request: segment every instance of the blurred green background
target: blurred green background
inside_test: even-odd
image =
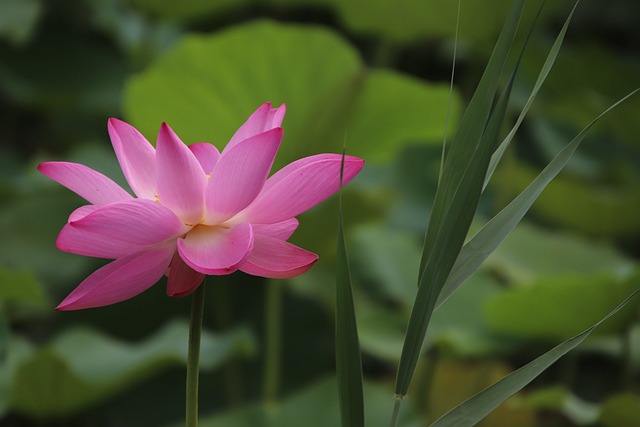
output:
[[[107,308],[59,313],[52,308],[101,262],[55,250],[55,236],[81,198],[36,173],[36,164],[49,159],[82,162],[125,184],[106,133],[107,118],[116,116],[134,125],[153,142],[161,121],[169,123],[186,143],[209,141],[222,148],[234,131],[262,102],[286,103],[285,138],[275,168],[297,158],[323,152],[339,152],[346,138],[349,153],[366,159],[366,167],[345,193],[346,221],[364,366],[368,426],[386,426],[390,418],[395,372],[416,284],[420,247],[435,190],[447,109],[457,2],[436,0],[183,0],[0,0],[0,426],[180,426],[182,421],[189,299],[168,299],[161,283],[134,299]],[[424,426],[465,398],[595,322],[640,285],[640,100],[637,96],[606,117],[590,135],[565,171],[547,188],[524,221],[465,286],[436,313],[401,425]],[[334,271],[337,204],[335,197],[301,216],[294,242],[321,255],[312,271],[295,279],[275,282],[239,274],[207,279],[200,404],[203,426],[333,426],[339,424],[333,350]],[[588,1],[580,4],[555,67],[481,202],[477,226],[507,204],[582,127],[616,100],[640,85],[640,3],[636,0]],[[486,426],[640,426],[640,301],[635,300],[580,347],[489,417]],[[450,135],[481,74],[511,0],[462,0],[455,85],[451,101]],[[546,54],[573,4],[565,0],[547,3],[527,51],[509,114],[514,120],[526,100]],[[528,5],[525,21],[533,18],[537,2]]]

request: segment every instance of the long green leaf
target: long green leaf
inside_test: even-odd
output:
[[[419,272],[418,283],[421,283],[428,256],[432,252],[436,232],[440,229],[442,222],[447,219],[445,213],[468,165],[473,157],[482,137],[495,97],[506,59],[512,45],[524,5],[524,0],[517,0],[509,14],[481,79],[460,122],[445,159],[435,198],[433,210],[425,238],[423,253]]]
[[[440,292],[460,252],[477,206],[490,157],[494,150],[509,98],[511,83],[492,111],[490,107],[520,19],[524,1],[516,1],[501,34],[483,77],[447,154],[441,182],[437,190],[433,213],[429,223],[420,267],[419,286],[406,333],[396,381],[396,396],[406,395],[415,370],[430,319]]]
[[[568,339],[551,350],[522,367],[486,389],[467,400],[437,420],[431,427],[457,427],[474,426],[503,402],[528,384],[561,357],[579,345],[588,337],[590,333],[624,307],[640,290],[640,287],[629,296],[601,320],[580,334]]]
[[[437,309],[454,291],[476,271],[484,261],[510,233],[520,221],[540,194],[553,178],[555,178],[567,163],[593,126],[603,117],[613,109],[638,92],[640,88],[630,93],[609,107],[593,120],[562,150],[556,156],[529,186],[508,205],[485,225],[462,249],[458,258],[441,292],[436,305]]]
[[[341,426],[346,427],[364,427],[364,409],[363,382],[360,350],[352,291],[352,285],[344,233],[342,202],[342,191],[339,193],[339,212],[337,258],[336,297],[336,366],[341,417]],[[341,170],[340,182],[342,188],[342,168]]]
[[[580,0],[577,0],[574,6],[566,20],[551,49],[547,57],[531,93],[516,122],[511,130],[497,149],[493,155],[485,179],[483,189],[486,187],[504,153],[515,135],[531,106],[554,64],[561,47],[569,25]]]

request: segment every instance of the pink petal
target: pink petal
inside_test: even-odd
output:
[[[167,268],[174,252],[174,246],[167,246],[127,256],[116,260],[104,266],[93,273],[88,277],[58,305],[57,310],[74,310],[97,307],[113,304],[134,297],[147,289],[157,282],[163,275]]]
[[[131,199],[133,197],[109,178],[102,174],[88,167],[81,164],[65,162],[45,162],[38,165],[38,170],[47,177],[59,183],[82,197],[89,202],[93,204],[99,205]]]
[[[276,128],[254,136],[237,143],[230,151],[224,151],[211,175],[206,192],[206,199],[207,215],[205,223],[209,225],[218,224],[231,217],[249,205],[261,191],[267,178],[283,136],[282,128]]]
[[[200,223],[204,217],[204,195],[207,183],[207,178],[196,157],[165,122],[163,123],[159,132],[157,144],[157,192],[160,203],[172,210],[183,222],[194,225]]]
[[[289,278],[302,274],[312,267],[319,257],[316,254],[309,252],[290,243],[285,241],[270,237],[256,234],[254,240],[254,247],[252,252],[245,263],[241,265],[240,270],[244,272],[252,275],[270,278]]]
[[[205,275],[201,273],[197,272],[187,265],[184,262],[177,252],[173,257],[168,273],[167,294],[172,297],[183,297],[195,291],[199,285],[204,281]]]
[[[188,229],[169,209],[155,202],[144,199],[134,199],[127,202],[115,203],[103,206],[84,216],[65,225],[57,238],[56,246],[63,251],[88,256],[114,259],[147,250],[151,246],[160,244],[184,234]]]
[[[341,155],[335,154],[322,154],[301,159],[286,166],[268,179],[262,191],[251,205],[228,222],[231,223],[247,221],[253,223],[276,223],[294,217],[316,205],[338,191],[340,182]],[[344,186],[358,174],[364,164],[364,160],[351,156],[345,156],[343,179]]]
[[[290,218],[290,219],[280,222],[273,224],[252,224],[253,231],[256,235],[258,234],[267,236],[275,238],[282,240],[288,240],[297,228],[299,224],[298,220],[294,218]]]
[[[99,209],[102,206],[92,205],[85,205],[78,208],[71,213],[68,219],[68,223],[74,222],[79,220],[83,218],[87,215]]]
[[[195,156],[200,164],[205,174],[211,173],[215,166],[220,156],[219,152],[215,146],[211,144],[203,142],[204,143],[197,143],[189,145],[188,147],[192,152]]]
[[[232,228],[214,227],[200,225],[191,230],[184,239],[178,239],[177,245],[179,254],[186,264],[200,273],[212,275],[222,275],[229,274],[237,270],[238,266],[246,259],[253,247],[253,233],[250,224],[244,223]]]
[[[134,193],[139,197],[153,200],[155,198],[156,186],[156,155],[155,150],[142,134],[130,125],[117,119],[111,118],[108,123],[108,130],[114,150],[126,179]]]
[[[222,153],[224,153],[230,150],[238,143],[246,139],[274,128],[281,126],[286,111],[286,107],[283,103],[279,108],[271,108],[272,103],[265,103],[258,108],[236,132],[230,140]]]

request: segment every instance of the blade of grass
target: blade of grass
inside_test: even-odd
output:
[[[571,20],[578,5],[580,0],[577,0],[574,6],[566,20],[553,45],[547,57],[531,93],[516,122],[511,130],[497,149],[493,155],[489,166],[483,187],[483,191],[488,183],[504,153],[511,142],[515,134],[519,128],[524,118],[528,112],[540,89],[547,77],[555,62]]]
[[[435,198],[433,209],[426,234],[419,272],[418,283],[421,283],[428,257],[434,249],[435,233],[441,228],[442,222],[446,220],[445,212],[450,204],[456,189],[479,144],[485,129],[505,63],[516,33],[524,5],[524,0],[516,0],[509,14],[481,79],[460,122],[456,133],[449,147],[448,153],[445,157],[444,165]]]
[[[437,309],[460,286],[474,273],[487,258],[517,225],[543,190],[558,174],[567,163],[593,126],[610,111],[638,92],[640,88],[633,91],[609,107],[594,119],[564,148],[556,156],[523,192],[518,195],[515,199],[493,218],[463,247],[457,260],[441,292],[436,305]]]
[[[409,321],[399,367],[396,385],[396,394],[402,397],[406,394],[414,372],[419,357],[429,321],[434,310],[438,296],[457,258],[474,215],[480,197],[482,180],[477,177],[483,177],[492,152],[489,140],[496,141],[506,110],[509,92],[504,93],[489,121],[483,139],[488,140],[483,144],[488,147],[476,153],[474,160],[467,169],[460,184],[456,190],[456,195],[446,213],[451,220],[445,221],[437,233],[434,243],[434,251],[428,260],[423,278],[428,284],[421,284],[418,290]]]
[[[431,427],[459,427],[474,426],[503,402],[524,387],[561,357],[582,343],[589,335],[595,329],[625,306],[640,291],[640,287],[629,296],[601,320],[580,334],[565,341],[546,353],[527,364],[481,392],[475,395],[452,410],[433,423]]]
[[[352,284],[344,233],[342,201],[342,189],[339,193],[339,211],[337,257],[336,298],[336,366],[341,417],[341,426],[346,427],[364,427],[364,405],[361,357],[352,290]],[[345,152],[343,148],[343,154],[340,178],[340,188],[342,188],[342,176]]]
[[[441,161],[439,173],[438,183],[440,183],[442,179],[442,174],[444,167],[446,153],[447,139],[448,134],[450,113],[455,73],[457,53],[458,37],[460,18],[461,0],[458,0],[457,14],[456,21],[454,41],[454,46],[452,64],[452,68],[450,80],[450,85],[448,98],[444,130],[443,145],[441,155]]]
[[[467,111],[458,131],[445,161],[443,180],[437,190],[433,213],[429,224],[422,258],[418,292],[415,299],[406,333],[396,381],[396,397],[405,397],[412,380],[430,319],[433,313],[438,296],[457,258],[466,237],[480,197],[485,174],[492,154],[497,144],[498,136],[506,110],[515,72],[511,74],[508,86],[492,111],[490,106],[520,19],[523,6],[521,2],[515,2],[503,29],[483,77]],[[469,146],[468,141],[458,140],[462,129],[464,135],[479,136],[479,142]],[[488,122],[484,116],[484,109],[477,100],[487,101],[489,110]],[[491,89],[493,93],[480,93]]]

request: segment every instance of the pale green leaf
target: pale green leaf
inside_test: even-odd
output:
[[[367,70],[354,48],[332,31],[318,27],[276,23],[269,21],[257,21],[234,27],[209,36],[187,36],[163,57],[144,71],[130,80],[126,91],[124,107],[127,118],[153,142],[160,124],[166,120],[187,144],[207,140],[222,149],[234,132],[258,106],[265,102],[287,103],[287,115],[284,122],[285,136],[274,169],[298,158],[321,152],[339,152],[347,128],[351,154],[368,159],[387,160],[406,142],[425,142],[442,139],[445,112],[440,108],[446,100],[448,91],[445,86],[429,84],[391,71]],[[457,96],[454,100],[454,118],[457,102]]]
[[[616,278],[610,274],[574,274],[570,275],[551,277],[540,279],[526,286],[511,289],[490,299],[485,306],[486,319],[492,329],[501,334],[519,338],[556,341],[570,337],[585,329],[608,313],[619,301],[638,287],[640,278],[638,274],[624,280]],[[636,300],[627,305],[616,317],[608,321],[598,329],[597,334],[612,334],[624,331],[633,320],[640,301]]]

